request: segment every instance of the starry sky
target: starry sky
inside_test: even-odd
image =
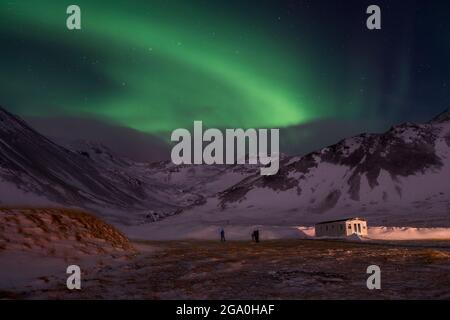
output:
[[[322,119],[343,119],[351,122],[366,121],[383,124],[399,121],[424,121],[450,106],[450,1],[393,1],[257,0],[224,0],[160,1],[151,0],[105,1],[101,0],[49,1],[2,0],[0,4],[0,105],[23,116],[56,117],[82,117],[104,121],[148,133],[166,132],[181,127],[191,127],[194,120],[201,120],[209,127],[284,127],[301,125]],[[375,2],[382,9],[382,30],[371,31],[366,28],[366,7]],[[71,4],[79,4],[82,14],[82,31],[69,31],[66,27],[66,7]]]

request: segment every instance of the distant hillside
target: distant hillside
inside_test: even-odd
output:
[[[450,226],[450,113],[448,109],[430,122],[421,124],[407,123],[395,126],[383,134],[363,134],[343,140],[338,143],[302,157],[292,157],[282,161],[279,173],[274,176],[261,176],[257,174],[248,177],[208,201],[205,205],[190,212],[190,218],[214,220],[214,211],[218,221],[257,223],[276,225],[291,224],[311,224],[315,222],[355,215],[367,217],[373,223],[379,223],[383,225]]]

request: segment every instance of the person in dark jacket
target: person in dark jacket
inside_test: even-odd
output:
[[[226,241],[225,236],[225,232],[223,228],[221,228],[220,231],[221,242],[225,242]]]
[[[259,243],[259,229],[257,229],[254,231],[255,235],[254,233],[255,242],[258,243]]]

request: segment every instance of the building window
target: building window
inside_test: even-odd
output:
[[[358,224],[358,232],[361,233],[361,224]]]
[[[348,230],[349,228],[351,231],[352,227],[350,223],[348,226]]]
[[[343,229],[343,225],[340,225],[340,229],[342,232]]]

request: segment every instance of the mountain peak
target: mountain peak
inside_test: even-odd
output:
[[[436,122],[438,123],[450,121],[450,108],[447,109],[431,120],[431,122]]]

